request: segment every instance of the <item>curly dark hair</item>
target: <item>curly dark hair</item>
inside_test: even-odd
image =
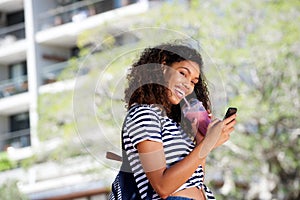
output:
[[[154,47],[146,48],[141,54],[138,60],[134,62],[127,77],[128,82],[128,86],[125,90],[125,101],[128,109],[133,103],[144,104],[158,104],[163,106],[168,116],[179,124],[181,120],[181,113],[180,104],[176,105],[173,105],[169,102],[166,84],[164,78],[162,65],[171,66],[173,63],[188,60],[195,62],[200,66],[199,82],[194,86],[194,92],[186,97],[187,99],[196,98],[201,101],[206,109],[210,109],[210,104],[209,93],[205,77],[203,74],[203,62],[200,53],[186,45],[166,43]]]

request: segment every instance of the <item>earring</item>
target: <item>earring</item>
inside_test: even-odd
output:
[[[165,74],[167,69],[165,64],[163,63],[162,62],[161,66],[163,73],[164,74]]]

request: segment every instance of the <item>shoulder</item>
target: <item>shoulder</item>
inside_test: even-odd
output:
[[[152,116],[158,118],[159,118],[164,115],[164,111],[162,107],[158,105],[152,104],[135,104],[137,105],[133,105],[128,111],[128,116],[129,118],[133,118],[145,116]]]
[[[162,130],[160,113],[161,113],[160,109],[158,109],[158,107],[151,105],[134,105],[129,109],[128,114],[125,120],[124,129],[123,127],[124,132],[123,133],[125,138],[127,142],[130,141],[136,149],[136,145],[141,142],[147,140],[149,140],[154,141],[162,143],[161,134]]]

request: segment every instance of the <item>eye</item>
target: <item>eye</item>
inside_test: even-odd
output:
[[[183,71],[179,71],[179,73],[184,76],[185,76],[185,73]]]
[[[194,86],[198,83],[198,79],[194,79],[196,80],[192,80],[191,82]]]

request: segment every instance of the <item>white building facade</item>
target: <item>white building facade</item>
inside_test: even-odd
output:
[[[48,85],[58,81],[56,78],[60,71],[66,67],[68,59],[77,55],[78,51],[76,44],[77,36],[82,32],[91,28],[94,28],[110,20],[119,18],[144,12],[148,9],[148,1],[144,0],[0,0],[0,151],[18,150],[18,160],[30,156],[30,149],[39,144],[37,133],[37,125],[39,117],[37,112],[39,91]]]

